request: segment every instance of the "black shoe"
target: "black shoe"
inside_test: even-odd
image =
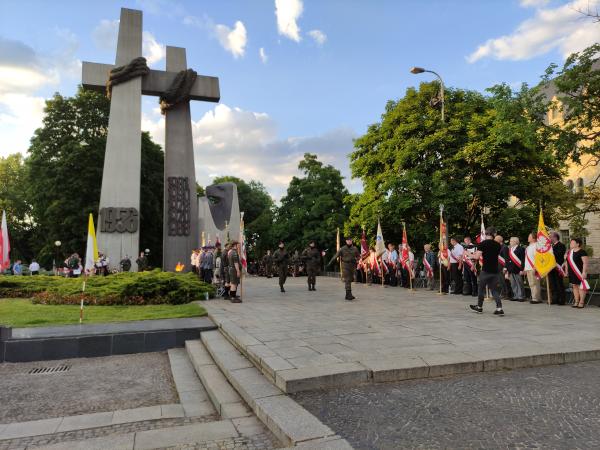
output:
[[[543,303],[540,301],[536,301],[532,300],[531,299],[530,304],[539,304]]]
[[[512,298],[508,299],[511,301],[518,301],[518,299]]]
[[[238,296],[234,297],[232,297],[230,301],[232,302],[230,303],[242,303],[242,301],[240,297]]]
[[[316,291],[316,288],[314,284],[312,287],[313,292],[314,291]]]
[[[281,292],[284,293],[286,292],[283,286],[281,286],[280,289]]]
[[[308,291],[312,291],[312,287],[310,284],[308,287]]]
[[[524,302],[527,300],[523,299],[519,299],[516,301],[520,302]]]
[[[499,316],[504,316],[504,311],[501,309],[496,309],[493,314]]]
[[[477,305],[469,305],[470,309],[475,312],[477,313],[481,313],[483,312],[482,307],[481,307]]]

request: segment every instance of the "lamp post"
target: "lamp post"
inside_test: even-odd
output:
[[[443,123],[445,120],[445,109],[444,88],[444,84],[442,78],[436,72],[419,67],[413,67],[410,71],[412,74],[431,73],[437,77],[440,82],[440,86],[441,108],[441,119]]]
[[[62,243],[58,240],[54,242],[55,248],[55,258],[53,263],[55,274],[58,275],[58,266],[59,250]]]

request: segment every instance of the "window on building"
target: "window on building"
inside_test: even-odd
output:
[[[568,244],[570,240],[570,230],[566,229],[562,229],[564,230],[560,230],[560,234],[561,240],[568,248]]]

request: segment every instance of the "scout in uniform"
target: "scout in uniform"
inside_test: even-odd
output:
[[[241,303],[242,301],[240,297],[236,295],[237,293],[237,287],[240,283],[241,271],[241,266],[239,254],[239,243],[236,241],[232,241],[231,244],[227,259],[228,259],[229,276],[230,290],[230,299],[232,303]]]
[[[329,262],[328,267],[339,257],[342,263],[342,267],[343,277],[345,285],[346,295],[345,300],[351,300],[355,299],[351,291],[351,283],[352,283],[357,262],[360,257],[360,251],[354,246],[351,238],[346,236],[346,245],[342,246]]]

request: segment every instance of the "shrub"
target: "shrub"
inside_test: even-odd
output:
[[[87,278],[85,286],[85,292],[82,292],[84,278],[66,278],[51,276],[12,276],[0,277],[0,297],[23,298],[32,297],[34,303],[53,304],[79,304],[82,298],[85,304],[108,305],[182,304],[197,300],[204,300],[206,291],[213,298],[215,292],[214,287],[201,281],[194,274],[179,274],[155,270],[150,272],[130,273],[121,273],[105,277],[95,276]]]

